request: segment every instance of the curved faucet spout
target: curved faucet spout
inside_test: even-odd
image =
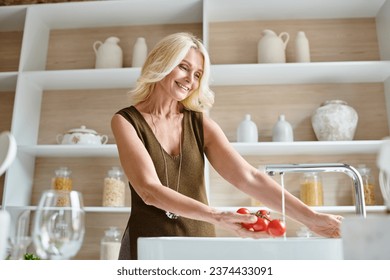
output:
[[[364,197],[364,192],[362,179],[360,174],[354,167],[347,164],[339,163],[325,163],[323,164],[277,164],[269,165],[265,166],[265,171],[268,175],[273,176],[276,174],[280,174],[281,175],[285,173],[296,172],[294,173],[315,172],[339,172],[344,173],[351,177],[353,181],[355,193],[355,199],[356,213],[366,218],[366,213]]]

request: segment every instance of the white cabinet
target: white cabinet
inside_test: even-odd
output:
[[[8,51],[18,58],[11,63],[11,69],[0,66],[0,100],[7,93],[14,93],[13,113],[10,128],[18,143],[18,157],[5,176],[3,184],[2,206],[10,210],[23,209],[35,204],[39,191],[46,188],[56,164],[67,163],[86,171],[97,165],[102,179],[109,165],[117,164],[117,152],[107,117],[112,115],[116,109],[126,106],[125,89],[133,87],[140,72],[140,68],[130,68],[131,48],[135,38],[141,35],[146,37],[149,48],[169,32],[188,31],[201,35],[210,52],[212,63],[212,86],[217,94],[216,104],[224,99],[223,91],[228,88],[251,90],[272,86],[280,87],[318,85],[335,87],[352,84],[356,87],[370,88],[372,84],[384,100],[380,115],[373,117],[372,122],[383,122],[372,140],[367,129],[356,141],[340,142],[319,142],[309,138],[291,143],[273,143],[265,140],[255,144],[232,143],[243,156],[299,156],[311,155],[324,156],[344,154],[351,156],[358,155],[375,155],[381,143],[380,135],[388,135],[390,120],[390,26],[390,0],[315,0],[271,0],[189,0],[185,1],[165,0],[133,0],[128,1],[104,1],[0,7],[0,36],[15,38],[10,40],[13,48],[18,46],[17,39],[22,33],[20,50],[6,50],[0,46],[0,65],[4,63]],[[331,50],[338,53],[329,54],[332,44],[321,46],[327,38],[312,37],[314,61],[310,63],[294,63],[289,49],[290,61],[285,64],[257,64],[255,60],[255,44],[260,37],[261,28],[267,25],[277,29],[289,28],[295,31],[294,26],[306,26],[314,21],[329,34],[338,28],[339,21],[353,29],[356,20],[368,29],[375,28],[365,55],[357,51],[347,55],[343,49]],[[109,144],[102,147],[77,147],[56,145],[54,140],[57,133],[82,124],[80,121],[98,125],[97,131],[110,134]],[[110,34],[120,35],[125,56],[124,69],[93,69],[94,59],[92,44],[97,39],[103,40]],[[116,209],[99,207],[98,196],[88,185],[87,190],[87,211],[100,212],[127,213],[130,208]],[[344,40],[364,44],[365,31]],[[227,117],[223,124],[231,137],[234,126]],[[117,102],[107,109],[97,100],[104,95],[107,102]],[[225,114],[233,115],[229,107],[224,111],[220,108],[217,117],[224,118]],[[86,182],[89,175],[85,172],[78,175],[86,177],[80,182]],[[93,174],[94,182],[99,182],[99,175]],[[321,34],[322,30],[310,29],[317,34]],[[64,104],[55,103],[57,96]],[[98,121],[101,112],[106,118]],[[232,93],[229,97],[234,106],[234,99]],[[98,108],[94,116],[94,107]]]

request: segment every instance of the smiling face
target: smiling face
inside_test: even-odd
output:
[[[190,95],[192,91],[197,89],[199,87],[201,78],[203,73],[203,61],[204,63],[203,55],[197,50],[191,47],[187,54],[181,62],[162,80],[156,85],[159,89],[163,90],[168,96],[177,101],[182,101]]]

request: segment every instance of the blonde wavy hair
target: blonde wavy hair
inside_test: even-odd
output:
[[[210,65],[210,59],[207,51],[200,39],[189,33],[175,33],[167,36],[157,43],[155,47],[150,52],[142,68],[140,77],[137,80],[136,87],[129,92],[134,104],[147,100],[154,88],[156,83],[162,80],[184,59],[190,48],[194,48],[200,51],[204,58],[203,73],[201,77],[199,87],[193,91],[187,98],[181,101],[184,107],[188,109],[201,112],[211,108],[214,102],[214,93],[209,87]]]

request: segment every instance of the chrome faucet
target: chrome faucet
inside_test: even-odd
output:
[[[277,164],[269,165],[265,166],[265,171],[268,175],[273,176],[276,174],[284,175],[282,174],[292,172],[296,173],[313,172],[340,172],[345,173],[351,177],[354,184],[356,213],[366,218],[366,213],[364,197],[364,193],[363,184],[361,176],[357,170],[353,167],[349,165],[340,163],[325,163],[323,164]]]

